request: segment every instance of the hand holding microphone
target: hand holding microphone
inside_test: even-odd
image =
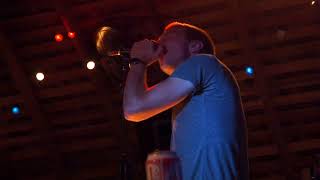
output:
[[[164,53],[165,49],[164,47],[157,42],[153,40],[145,39],[146,40],[139,41],[134,43],[130,51],[130,55],[131,59],[135,58],[140,60],[146,64],[147,66],[152,64],[153,63]]]
[[[111,57],[117,56],[121,57],[125,57],[121,60],[126,60],[130,58],[133,59],[138,59],[143,62],[143,64],[149,65],[156,61],[156,60],[167,51],[164,46],[159,44],[157,41],[147,39],[140,41],[134,43],[132,47],[129,52],[128,49],[123,42],[125,38],[121,34],[120,32],[108,26],[105,26],[98,29],[96,36],[96,49],[102,56]]]

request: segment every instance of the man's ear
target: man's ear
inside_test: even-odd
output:
[[[204,43],[198,40],[191,40],[189,43],[189,52],[192,53],[199,53],[201,49],[202,49],[204,45],[202,44]]]

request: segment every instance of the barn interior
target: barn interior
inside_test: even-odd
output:
[[[123,87],[128,63],[126,59],[120,56],[107,56],[99,53],[96,47],[96,35],[100,27],[111,27],[119,33],[122,47],[128,50],[134,42],[143,39],[156,39],[168,23],[175,21],[190,23],[203,28],[212,36],[216,47],[217,56],[234,74],[240,87],[242,101],[247,122],[250,177],[255,180],[294,180],[310,178],[316,155],[320,153],[320,61],[320,0],[182,0],[55,0],[42,1],[30,0],[11,0],[2,2],[0,13],[0,165],[0,179],[7,180],[43,180],[73,179],[77,180],[128,179],[146,179],[144,163],[148,154],[156,150],[166,150],[170,148],[171,125],[171,110],[166,111],[147,120],[138,123],[126,121],[123,117],[122,108]],[[160,69],[156,62],[148,68],[148,82],[150,86],[162,81],[168,77]]]

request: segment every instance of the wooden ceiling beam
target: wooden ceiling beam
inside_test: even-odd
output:
[[[278,151],[278,147],[275,145],[269,144],[267,145],[261,146],[249,148],[248,151],[249,158],[261,157],[266,156],[274,156],[278,154],[279,153]]]
[[[21,55],[21,58],[26,59],[34,59],[38,57],[36,56],[43,56],[43,54],[45,54],[57,52],[57,54],[62,51],[72,51],[73,47],[73,43],[69,40],[67,38],[64,42],[56,43],[54,39],[54,34],[51,42],[46,42],[44,43],[27,46],[25,47],[17,48],[17,52]]]
[[[42,99],[53,98],[57,97],[61,97],[69,95],[75,95],[91,93],[95,91],[96,90],[93,84],[89,82],[80,82],[76,84],[78,85],[70,84],[72,85],[65,85],[60,87],[44,89],[43,90],[39,92],[39,98]]]
[[[264,0],[262,1],[256,1],[254,6],[253,4],[253,7],[252,12],[261,13],[270,10],[285,8],[291,7],[302,6],[309,6],[311,2],[312,1],[306,0],[295,0],[287,1],[269,0]]]
[[[25,32],[26,30],[35,29],[39,29],[47,27],[52,25],[56,25],[59,24],[59,18],[56,14],[55,12],[44,12],[39,14],[28,16],[18,17],[13,19],[9,19],[4,21],[0,21],[0,26],[3,27],[7,27],[4,29],[7,29],[13,32],[17,32],[21,31]]]
[[[74,51],[70,51],[72,52],[65,52],[62,54],[57,54],[57,56],[49,57],[47,57],[45,61],[43,59],[39,59],[35,58],[36,59],[30,59],[30,61],[28,61],[24,62],[24,66],[25,66],[29,69],[36,66],[41,69],[58,69],[58,67],[63,67],[67,66],[71,67],[69,66],[78,62],[80,61],[76,58],[76,52]]]
[[[42,111],[39,103],[33,91],[33,87],[29,82],[29,78],[24,72],[24,70],[20,64],[19,65],[18,59],[15,55],[13,51],[13,47],[11,43],[1,31],[0,34],[0,45],[1,53],[6,61],[10,70],[10,74],[15,83],[17,88],[21,91],[21,97],[23,98],[26,111],[30,114],[35,127],[35,130],[40,138],[45,142],[49,144],[43,148],[47,148],[46,150],[49,154],[49,158],[51,159],[51,163],[56,171],[55,177],[59,179],[63,170],[62,168],[62,162],[61,155],[53,137],[52,138],[52,133],[50,123],[45,117]]]
[[[244,2],[239,0],[229,0],[230,10],[234,13],[235,21],[235,28],[237,28],[238,32],[239,41],[243,47],[244,59],[255,68],[255,80],[254,84],[262,98],[262,102],[264,107],[265,114],[264,118],[269,118],[272,120],[269,125],[272,132],[274,142],[277,146],[279,151],[281,163],[277,166],[282,169],[283,175],[287,176],[287,179],[290,179],[291,175],[290,174],[293,170],[291,160],[291,154],[288,153],[288,148],[285,133],[277,120],[277,112],[273,108],[274,104],[272,98],[273,100],[273,95],[274,89],[272,86],[270,79],[268,79],[264,71],[263,64],[259,61],[259,57],[255,50],[254,43],[249,34],[249,28],[255,25],[250,19],[249,15],[252,10],[252,3],[256,3],[254,1],[248,0]]]
[[[188,12],[199,11],[203,12],[204,11],[216,10],[218,4],[225,4],[225,1],[221,0],[200,0],[196,1],[192,0],[187,0],[171,1],[170,3],[166,3],[160,0],[155,0],[154,3],[157,8],[157,10],[159,13],[175,17],[179,17],[181,14],[185,13],[187,16],[190,15]]]
[[[84,32],[79,28],[79,24],[77,24],[77,19],[76,15],[71,13],[68,9],[71,8],[72,4],[61,0],[59,0],[52,2],[55,6],[58,14],[66,27],[66,31],[71,30],[77,32],[77,37],[72,40],[74,46],[78,55],[79,60],[85,64],[89,59],[85,59],[93,55],[93,53],[88,50],[87,42],[85,42],[81,33]],[[118,139],[118,141],[112,141],[113,143],[118,145],[120,152],[126,153],[126,155],[134,157],[136,155],[132,155],[136,152],[136,149],[130,147],[137,147],[138,142],[136,136],[135,131],[131,131],[133,124],[128,122],[124,119],[114,119],[114,131],[115,133],[113,139]],[[103,71],[99,65],[97,61],[97,66],[92,73],[88,73],[89,78],[90,78],[96,87],[97,91],[97,94],[99,94],[99,102],[103,103],[105,115],[105,119],[110,122],[110,117],[114,117],[114,112],[112,112],[113,107],[111,101],[112,103],[112,92],[110,87],[107,87],[106,79],[111,77],[106,77],[110,72]],[[120,105],[115,108],[122,108]],[[119,117],[123,117],[123,115],[119,115]],[[96,144],[101,143],[102,142],[97,142]],[[130,138],[128,135],[130,132]],[[94,26],[90,28],[95,28]],[[94,45],[94,42],[91,43]],[[119,84],[120,87],[120,81]],[[112,154],[109,155],[112,156]]]
[[[16,95],[14,96],[0,97],[0,101],[2,106],[14,105],[15,104],[23,103],[23,99],[21,95]]]
[[[265,67],[265,71],[266,71],[268,77],[276,76],[279,75],[287,73],[292,73],[301,71],[320,70],[320,64],[314,62],[319,61],[320,56],[315,58],[306,58],[293,61],[285,63],[277,64],[270,65]]]
[[[9,134],[13,134],[17,132],[30,132],[34,130],[34,129],[33,125],[28,122],[24,121],[26,122],[24,122],[17,124],[8,124],[0,126],[0,136],[5,136]]]
[[[52,113],[61,111],[65,111],[75,109],[77,109],[89,106],[102,105],[106,103],[106,102],[102,101],[101,102],[101,98],[100,94],[99,96],[95,94],[91,93],[93,95],[88,95],[80,97],[82,98],[75,97],[61,101],[44,104],[43,107],[44,111],[48,113]],[[112,102],[110,98],[109,98],[107,102],[109,102],[111,104],[110,102]],[[106,115],[106,121],[108,116],[109,117],[112,115],[108,115],[107,117]],[[111,111],[111,109],[108,109],[108,111]]]

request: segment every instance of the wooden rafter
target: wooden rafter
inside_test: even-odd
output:
[[[136,156],[137,150],[137,136],[134,124],[124,120],[125,119],[117,119],[116,122],[112,122],[117,126],[111,126],[114,128],[109,130],[113,132],[118,140],[113,142],[118,143],[119,151],[119,155],[122,153],[127,156],[131,159]],[[80,28],[74,19],[74,15],[67,10],[72,6],[64,1],[54,1],[57,13],[61,18],[65,26],[66,30],[69,28],[77,32],[77,37],[72,40],[77,52],[79,60],[83,61],[83,64],[85,64],[87,60],[85,59],[92,55],[88,49],[88,47],[83,40],[81,36]],[[112,91],[107,87],[106,80],[106,76],[108,75],[97,67],[93,73],[89,73],[88,76],[95,86],[101,99],[104,103],[105,115],[105,119],[107,120],[111,117],[116,117],[112,112],[112,94],[111,96]],[[121,108],[120,106],[115,108]],[[123,85],[118,84],[122,87]],[[122,115],[118,117],[124,116]],[[118,154],[114,154],[117,156]]]
[[[72,45],[74,45],[76,50],[77,55],[78,56],[73,58],[79,58],[79,61],[82,61],[84,65],[88,60],[88,59],[91,55],[87,47],[83,41],[80,30],[79,26],[74,22],[72,14],[68,13],[68,8],[72,7],[70,6],[72,5],[67,2],[63,1],[54,1],[56,2],[51,2],[55,5],[57,14],[58,14],[63,22],[65,29],[66,33],[69,30],[76,31],[76,36],[77,37],[72,40]],[[97,90],[105,103],[104,103],[106,111],[105,110],[106,115],[106,119],[109,116],[108,112],[112,109],[110,101],[111,99],[109,95],[107,94],[111,92],[110,91],[106,86],[104,77],[107,75],[102,72],[103,71],[96,70],[92,72],[94,73],[88,73],[89,78],[90,78],[96,87]]]
[[[60,14],[65,16],[74,30],[92,31],[101,23],[123,27],[131,24],[132,33],[140,36],[146,33],[151,36],[161,33],[159,27],[173,18],[192,23],[203,27],[214,36],[219,57],[233,72],[239,83],[248,121],[250,170],[254,179],[285,179],[287,175],[293,174],[292,179],[298,179],[301,169],[311,167],[313,154],[320,149],[319,118],[319,67],[319,20],[320,4],[311,5],[311,0],[304,1],[300,0],[282,1],[277,0],[263,1],[247,0],[243,1],[203,0],[197,1],[191,0],[162,2],[154,0],[123,1],[107,0],[89,1],[59,0],[63,13],[58,13],[52,3],[32,1],[7,2],[2,7],[0,25],[5,33],[7,41],[13,42],[15,48],[9,47],[10,53],[18,56],[22,71],[36,69],[46,69],[48,80],[39,88],[27,83],[35,89],[33,98],[41,102],[40,108],[46,117],[41,120],[49,122],[55,137],[46,138],[44,125],[37,123],[28,105],[25,91],[9,81],[14,82],[14,78],[7,77],[15,71],[10,71],[9,66],[5,65],[0,73],[1,88],[0,131],[0,165],[3,169],[0,179],[12,179],[12,176],[38,176],[37,167],[24,168],[20,170],[17,164],[56,160],[50,168],[60,163],[46,147],[56,140],[65,165],[62,174],[53,169],[49,172],[38,172],[45,174],[41,179],[65,179],[63,175],[77,179],[114,176],[117,166],[110,169],[111,162],[117,162],[119,149],[117,136],[120,119],[115,119],[118,114],[108,114],[112,108],[118,112],[121,108],[117,102],[110,108],[111,103],[120,101],[120,96],[114,94],[110,95],[110,84],[117,85],[106,81],[105,70],[100,73],[99,64],[94,71],[86,71],[84,58],[92,52],[84,52],[89,42],[82,41],[80,47],[67,37],[58,45],[53,40],[52,34],[59,32],[66,35],[67,30],[61,22]],[[27,117],[34,121],[16,121],[6,107],[15,104],[26,104]],[[161,80],[158,67],[150,67],[150,85]],[[250,63],[256,69],[254,78],[247,75],[242,68]],[[168,140],[163,131],[154,133],[155,141],[161,143]],[[170,122],[166,121],[152,121],[156,131]],[[2,43],[0,50],[2,61],[10,59],[3,48],[8,43]],[[275,32],[278,26],[286,33],[282,41]],[[91,35],[78,32],[80,41]],[[141,146],[138,150],[143,153],[147,153],[147,146]],[[68,165],[78,161],[77,167]],[[30,74],[23,74],[30,76],[24,79],[31,82]],[[248,28],[253,34],[248,35]],[[84,66],[79,67],[82,61]],[[17,91],[18,87],[23,93]],[[105,163],[102,157],[106,157]],[[33,170],[37,174],[31,174]],[[48,153],[51,158],[47,158]]]
[[[286,139],[286,132],[280,126],[279,116],[277,114],[276,110],[273,109],[274,103],[273,101],[275,89],[271,79],[267,77],[265,70],[261,61],[254,47],[254,43],[252,39],[249,35],[249,30],[250,26],[254,26],[254,23],[250,20],[249,13],[255,8],[250,4],[254,4],[255,2],[248,0],[244,1],[236,0],[229,0],[229,3],[235,18],[235,27],[237,28],[240,44],[243,48],[243,56],[245,60],[255,68],[254,83],[254,87],[258,92],[261,96],[264,108],[264,117],[271,121],[269,128],[270,128],[272,132],[272,140],[276,143],[278,147],[278,151],[280,155],[281,163],[277,165],[282,171],[284,176],[288,179],[292,179],[291,175],[293,171],[292,162],[292,154],[289,153],[288,147],[288,143]]]
[[[39,103],[32,89],[32,85],[29,82],[28,76],[24,71],[22,67],[18,62],[18,58],[16,56],[13,51],[13,47],[10,41],[6,39],[5,33],[0,32],[0,50],[3,57],[6,61],[10,70],[10,74],[18,90],[20,90],[21,96],[24,101],[25,108],[32,118],[32,122],[35,128],[35,130],[38,135],[46,145],[45,147],[48,154],[50,160],[50,164],[52,165],[55,170],[55,174],[54,175],[57,179],[61,179],[62,175],[62,161],[61,156],[59,152],[59,147],[56,145],[52,130],[51,129],[50,122],[46,119],[44,114],[41,112],[41,108]]]

